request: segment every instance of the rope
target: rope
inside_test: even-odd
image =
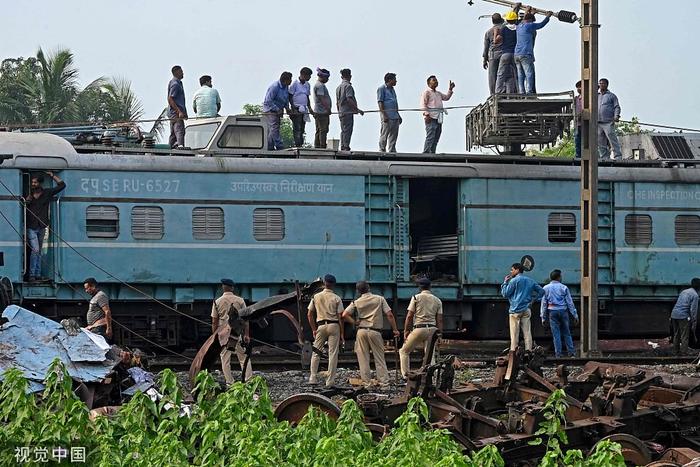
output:
[[[638,121],[620,120],[620,122],[637,125],[642,126],[654,127],[667,129],[671,129],[681,131],[700,132],[700,129],[695,129],[682,127],[665,125],[659,124],[640,122]]]
[[[56,123],[13,124],[6,125],[2,125],[3,128],[11,129],[56,128],[78,126],[96,126],[103,125],[107,127],[129,126],[140,123],[170,122],[184,120],[176,117],[165,117],[154,119],[141,119],[126,121],[107,122],[79,121]],[[478,107],[474,105],[460,105],[456,106],[447,106],[440,108],[411,108],[397,109],[394,111],[403,112],[418,112],[447,110],[470,109]],[[245,114],[245,116],[252,116],[261,117],[267,115],[279,115],[275,112],[262,112],[251,114]],[[356,112],[331,112],[325,115],[336,115],[353,114]],[[368,110],[364,110],[363,113],[379,113],[383,111],[379,109],[372,109]],[[193,120],[210,119],[213,117],[189,117],[185,120]]]

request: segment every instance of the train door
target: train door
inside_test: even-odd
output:
[[[417,178],[409,180],[409,233],[411,241],[410,252],[411,278],[423,276],[429,277],[432,281],[445,284],[459,282],[459,229],[458,194],[459,178]]]
[[[23,208],[23,232],[25,236],[25,244],[23,262],[23,277],[25,281],[31,281],[37,283],[48,283],[54,280],[56,256],[55,243],[57,239],[55,234],[58,224],[59,208],[58,203],[55,198],[49,205],[49,217],[48,228],[36,229],[30,234],[27,229],[31,226],[36,226],[36,218],[27,208]],[[43,177],[42,185],[45,190],[54,187],[55,183],[42,171],[24,171],[22,175],[22,193],[18,194],[25,198],[31,191],[31,184],[32,178]],[[39,274],[31,270],[32,255],[31,242],[36,240],[40,245]]]

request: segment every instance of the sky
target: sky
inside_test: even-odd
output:
[[[455,93],[448,105],[478,105],[488,97],[487,76],[481,65],[483,38],[491,20],[477,18],[507,9],[479,0],[469,7],[465,1],[310,0],[298,3],[279,0],[122,1],[109,3],[72,0],[35,0],[3,4],[3,39],[0,43],[0,58],[34,55],[40,46],[46,51],[68,47],[75,55],[82,84],[101,76],[122,76],[130,80],[145,109],[144,118],[155,118],[166,105],[166,91],[172,65],[181,64],[185,73],[184,84],[189,109],[201,75],[210,74],[222,98],[222,114],[240,114],[245,103],[261,103],[267,87],[286,69],[297,77],[300,67],[324,67],[333,72],[328,86],[334,96],[341,68],[351,68],[358,102],[361,109],[376,109],[376,91],[387,71],[398,74],[397,96],[401,107],[416,108],[428,75],[436,74],[444,92],[450,79],[456,83]],[[698,3],[690,0],[666,0],[662,8],[646,0],[600,0],[600,76],[610,79],[610,88],[620,99],[623,120],[637,115],[640,121],[697,128],[700,93],[693,87],[700,74],[700,61],[693,57],[696,21],[692,13]],[[540,92],[570,91],[580,75],[580,31],[577,25],[552,20],[538,35],[536,47],[537,87]],[[464,121],[467,110],[453,110],[446,116],[438,152],[466,152]],[[426,134],[420,113],[405,113],[397,146],[400,152],[420,152]],[[380,125],[377,113],[356,117],[352,149],[376,151]],[[580,11],[580,3],[575,0],[537,0],[536,8]],[[339,138],[339,121],[333,117],[329,137]],[[313,139],[313,122],[307,125],[307,140]]]

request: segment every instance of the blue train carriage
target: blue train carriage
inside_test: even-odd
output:
[[[499,286],[511,263],[528,254],[536,260],[532,277],[544,284],[551,268],[561,268],[575,295],[579,291],[579,167],[548,163],[454,163],[440,157],[430,162],[413,162],[410,154],[390,160],[351,160],[334,159],[332,152],[302,151],[275,153],[243,148],[212,149],[235,121],[222,119],[200,153],[214,157],[175,157],[157,152],[133,154],[126,149],[82,148],[81,155],[55,137],[56,147],[35,146],[32,139],[13,149],[0,133],[1,151],[15,156],[0,167],[0,175],[12,193],[26,191],[32,170],[55,169],[69,186],[54,207],[44,267],[53,282],[27,285],[22,277],[26,255],[16,233],[3,227],[1,275],[10,277],[16,286],[16,297],[52,316],[84,314],[84,297],[79,290],[85,277],[94,275],[109,292],[117,316],[150,338],[169,345],[195,345],[211,331],[155,303],[150,296],[200,318],[207,318],[219,277],[233,276],[248,302],[294,288],[294,280],[304,282],[330,271],[339,278],[339,292],[347,302],[353,298],[355,279],[370,279],[374,291],[385,295],[401,318],[414,291],[413,278],[428,274],[434,281],[434,291],[444,300],[446,329],[456,336],[467,338],[503,338],[507,336],[506,304],[499,296]],[[601,167],[599,267],[602,330],[609,335],[647,335],[664,331],[669,309],[677,293],[697,271],[699,234],[697,206],[700,178],[694,169]],[[13,225],[22,230],[23,209],[8,194],[0,200]],[[273,326],[265,331],[272,340],[292,340],[287,327]],[[238,135],[248,146],[264,143]],[[122,342],[135,343],[130,333],[121,335]],[[265,131],[252,130],[264,139]]]

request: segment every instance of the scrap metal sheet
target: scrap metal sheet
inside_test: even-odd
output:
[[[118,362],[107,359],[106,355],[109,350],[96,344],[85,331],[73,336],[69,335],[59,323],[17,306],[11,305],[5,309],[2,316],[10,321],[0,327],[0,381],[3,373],[8,369],[15,368],[22,370],[26,378],[35,382],[43,382],[53,360],[57,358],[63,362],[70,376],[79,382],[100,382],[111,372]]]

